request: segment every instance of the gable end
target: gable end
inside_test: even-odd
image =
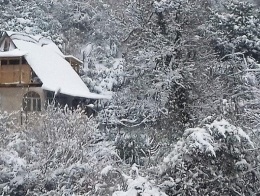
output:
[[[14,43],[8,34],[5,32],[1,38],[0,41],[0,51],[10,51],[15,49],[16,47]]]

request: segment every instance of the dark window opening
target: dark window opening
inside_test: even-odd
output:
[[[10,47],[10,40],[8,39],[6,39],[4,45],[4,51],[8,51]]]
[[[47,107],[49,105],[54,103],[54,92],[48,91],[46,93],[46,99],[45,106]]]
[[[38,93],[31,91],[29,92],[24,95],[23,102],[23,110],[26,111],[41,111],[41,102],[40,95]]]
[[[32,78],[37,77],[38,77],[34,71],[32,71]]]
[[[68,105],[70,107],[69,101],[69,97],[67,95],[59,94],[55,96],[55,93],[50,91],[47,91],[47,95],[46,106],[49,104],[53,104],[58,107],[65,107],[63,106]]]
[[[68,100],[68,96],[60,94],[61,95],[57,95],[55,98],[56,103],[60,106],[63,107],[66,105],[68,105],[69,101]]]
[[[1,65],[7,65],[8,63],[8,61],[6,60],[1,60]]]
[[[9,60],[9,64],[13,65],[17,65],[20,64],[20,60],[18,59],[11,59],[13,60]]]

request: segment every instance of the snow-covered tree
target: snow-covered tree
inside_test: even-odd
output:
[[[259,42],[260,35],[259,32],[259,9],[248,1],[228,1],[223,3],[224,9],[212,11],[211,17],[206,28],[208,35],[210,35],[212,41],[212,45],[215,49],[223,63],[218,65],[216,76],[221,77],[224,82],[222,88],[225,89],[223,100],[229,104],[229,117],[233,120],[238,120],[242,124],[252,123],[251,118],[256,113],[258,114],[258,108],[255,104],[259,97]]]
[[[221,56],[223,57],[227,55],[238,53],[243,53],[246,57],[249,56],[259,61],[259,36],[260,38],[259,29],[260,29],[259,22],[259,10],[252,4],[248,2],[232,0],[224,3],[225,9],[220,12],[218,10],[213,13],[209,22],[210,30],[212,31],[213,41],[214,46]]]
[[[254,146],[248,135],[239,127],[234,126],[224,119],[216,119],[209,117],[203,121],[200,127],[186,129],[184,133],[183,138],[176,143],[173,150],[165,159],[161,167],[162,181],[163,181],[162,185],[168,195],[221,195],[252,194],[259,191],[258,172],[255,166],[255,158],[250,157],[250,151]]]

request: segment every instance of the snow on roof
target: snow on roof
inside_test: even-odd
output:
[[[65,59],[65,57],[55,44],[50,40],[21,33],[7,32],[7,33],[12,39],[17,48],[22,54],[22,51],[28,51],[25,55],[26,60],[43,83],[42,87],[43,89],[56,92],[57,91],[63,94],[78,97],[90,98],[95,99],[109,99],[110,96],[91,93],[88,88],[71,66]],[[16,51],[14,50],[9,53]]]
[[[16,39],[20,40],[29,41],[33,42],[38,43],[41,38],[45,38],[43,36],[39,35],[31,35],[24,33],[10,31],[6,31],[7,35],[10,37],[12,37],[12,39]]]
[[[64,55],[60,50],[56,44],[51,40],[47,38],[40,35],[31,35],[24,33],[14,32],[10,31],[6,31],[7,35],[13,39],[11,40],[21,40],[30,42],[43,46],[47,47],[51,50],[54,51],[64,58],[70,58],[74,59],[79,62],[83,64],[83,62],[77,58],[72,55]]]
[[[64,55],[65,58],[71,58],[81,63],[82,64],[83,64],[83,60],[82,62],[81,60],[77,58],[72,55]]]
[[[8,51],[0,52],[0,57],[21,57],[25,55],[26,53],[27,55],[27,52],[18,50],[19,49],[14,49],[16,50]]]
[[[42,40],[41,39],[39,45],[44,46],[46,50],[47,49],[53,52],[55,52],[63,58],[65,58],[64,55],[55,43],[51,42],[47,44],[46,41]]]

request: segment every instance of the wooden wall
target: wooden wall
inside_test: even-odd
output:
[[[66,57],[65,59],[69,62],[73,69],[79,74],[80,65],[81,63],[73,58],[71,57]]]
[[[31,82],[31,71],[32,73],[30,66],[24,62],[23,63],[20,59],[8,58],[0,58],[0,84],[30,84]]]

